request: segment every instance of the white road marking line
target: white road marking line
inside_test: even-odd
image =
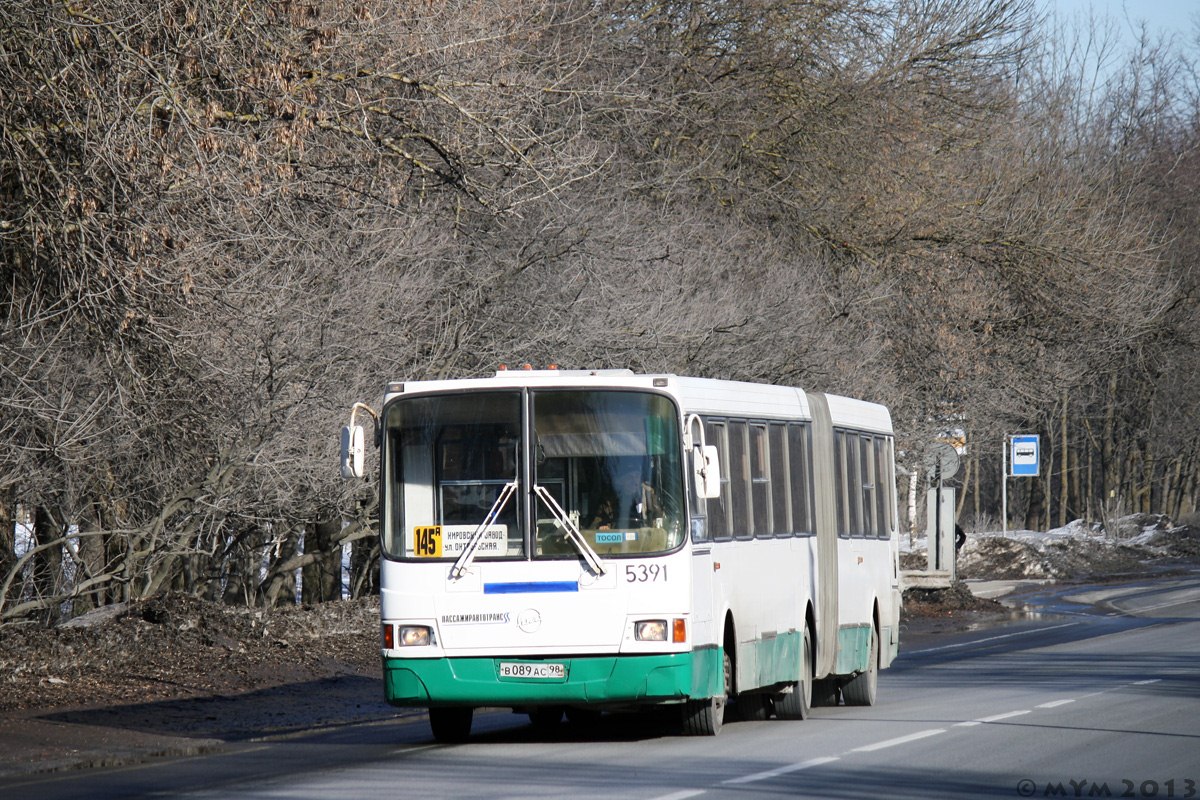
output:
[[[816,758],[775,769],[723,781],[722,784],[743,784],[755,782],[806,769],[839,760],[839,756]]]
[[[840,760],[838,756],[816,758],[774,769],[722,781],[722,785],[735,785],[752,783],[807,769]],[[927,738],[946,732],[946,729],[930,729],[900,737],[854,748],[848,752],[872,752]],[[958,723],[954,727],[971,727],[1030,714],[1032,710],[1016,710]],[[928,652],[1021,635],[1079,624],[1073,622],[1060,625],[1003,635],[975,641],[915,652]],[[704,794],[704,790],[687,790],[658,797],[651,800],[684,800]],[[1077,698],[1065,698],[1037,705],[1036,709],[1050,709],[1076,702]],[[1157,678],[1132,682],[1126,685],[1144,685],[1156,683],[1162,680]],[[1105,693],[1108,689],[1082,696],[1089,697]]]
[[[958,648],[1020,636],[1074,626],[1083,624],[1077,621],[1057,625],[1011,633],[943,646],[906,652],[910,655],[914,655]]]
[[[978,721],[982,723],[989,723],[1027,714],[1032,712],[1029,710],[1018,710],[995,715],[989,717],[981,718]]]
[[[1049,702],[1038,705],[1036,708],[1045,709],[1053,708],[1075,702],[1075,698],[1069,698]]]
[[[850,752],[870,752],[915,741],[946,732],[946,729],[931,729],[901,737],[855,748]]]
[[[705,790],[685,790],[653,798],[651,800],[683,800],[705,794]]]
[[[967,721],[956,723],[954,727],[970,727],[1031,713],[1029,710],[1016,711],[1008,712],[983,718],[979,718]],[[1066,702],[1074,702],[1070,700]]]

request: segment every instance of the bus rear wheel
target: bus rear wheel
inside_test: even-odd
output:
[[[800,674],[801,678],[793,687],[791,691],[775,697],[775,710],[777,718],[783,720],[803,720],[808,718],[812,704],[813,687],[812,668],[812,644],[809,631],[806,627],[802,639]]]
[[[433,736],[437,742],[447,744],[461,743],[468,740],[473,719],[473,708],[449,707],[429,708],[429,718]]]
[[[875,705],[877,694],[879,645],[873,624],[870,631],[867,669],[850,679],[841,687],[842,697],[847,706],[870,706]]]
[[[683,708],[683,731],[685,735],[695,735],[714,736],[719,733],[723,725],[726,705],[733,684],[732,663],[728,651],[723,651],[723,681],[724,685],[722,694],[702,700],[688,701]]]

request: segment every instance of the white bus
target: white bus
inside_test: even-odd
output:
[[[502,370],[493,377],[389,384],[376,422],[380,456],[380,504],[382,655],[386,698],[392,705],[427,708],[434,736],[441,742],[467,739],[476,707],[510,707],[544,726],[602,710],[677,705],[686,734],[718,734],[729,701],[748,718],[803,719],[813,704],[874,704],[878,669],[888,667],[898,650],[899,583],[893,442],[889,412],[880,405],[785,387],[613,370]],[[343,432],[343,473],[362,476],[362,431],[352,423]]]

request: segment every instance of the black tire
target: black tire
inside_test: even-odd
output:
[[[803,637],[801,652],[801,680],[793,686],[792,691],[776,696],[774,704],[777,718],[783,720],[803,720],[809,717],[813,701],[812,652],[812,644],[809,631],[806,627]]]
[[[473,717],[473,708],[447,707],[445,708],[429,708],[429,719],[433,735],[436,741],[445,744],[454,744],[466,742],[469,738]]]
[[[683,731],[684,735],[707,736],[716,736],[723,726],[726,705],[732,686],[732,663],[727,650],[723,652],[724,689],[722,694],[702,700],[688,701],[683,706]]]
[[[877,693],[879,650],[879,645],[874,626],[870,630],[869,651],[867,669],[851,678],[841,687],[842,696],[847,706],[872,706],[876,703]]]

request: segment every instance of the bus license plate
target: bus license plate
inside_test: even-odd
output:
[[[501,662],[499,666],[500,677],[509,678],[552,679],[565,679],[565,667],[563,663],[535,663]]]

